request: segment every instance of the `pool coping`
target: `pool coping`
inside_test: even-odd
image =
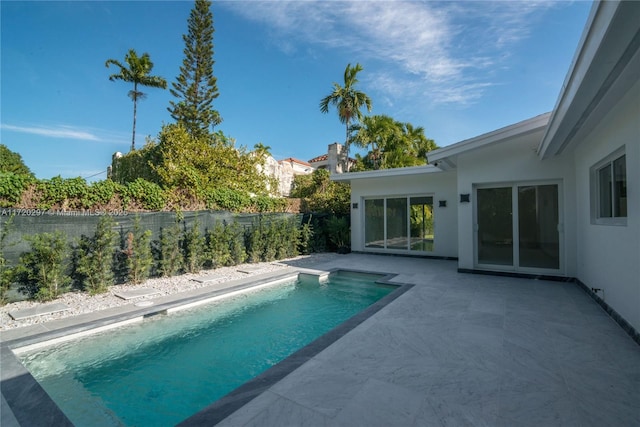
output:
[[[79,336],[97,332],[102,329],[114,327],[156,315],[165,314],[175,308],[203,304],[237,293],[287,280],[302,274],[317,276],[321,278],[337,271],[373,274],[368,271],[340,268],[321,270],[302,268],[289,268],[282,270],[230,281],[220,288],[220,284],[158,298],[161,302],[148,307],[139,307],[128,305],[58,320],[34,327],[25,327],[23,331],[13,332],[18,330],[4,331],[0,337],[0,391],[2,396],[0,412],[0,424],[32,426],[46,425],[73,426],[71,422],[17,358],[13,350],[40,345],[49,345],[50,341],[74,339]],[[375,303],[259,375],[178,424],[182,426],[215,425],[230,415],[316,355],[414,286],[390,281],[397,274],[375,273],[382,276],[376,283],[397,286],[395,290]],[[4,334],[9,334],[10,339],[5,339]],[[22,332],[24,336],[15,336]]]

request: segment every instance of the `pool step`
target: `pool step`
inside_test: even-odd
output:
[[[55,313],[68,310],[71,308],[63,303],[52,303],[50,304],[45,304],[30,308],[9,312],[9,316],[16,320],[21,320],[33,317],[36,317]]]

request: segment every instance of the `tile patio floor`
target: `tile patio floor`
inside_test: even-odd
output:
[[[456,273],[457,262],[402,257],[350,254],[312,267],[320,269],[342,268],[399,274],[394,281],[416,285],[407,292],[220,423],[224,426],[597,426],[640,426],[640,347],[586,294],[576,284],[570,283]],[[3,423],[12,418],[3,414]]]
[[[576,284],[456,273],[457,262],[385,256],[350,254],[318,268],[347,268],[400,274],[395,281],[414,284],[413,288],[264,393],[223,421],[220,426],[597,426],[640,426],[640,347]]]

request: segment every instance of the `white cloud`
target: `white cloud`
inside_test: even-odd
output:
[[[65,125],[49,126],[38,126],[32,125],[20,126],[2,123],[0,126],[1,129],[14,132],[38,135],[51,138],[64,139],[70,139],[88,141],[104,142],[123,143],[123,139],[121,135],[110,134],[106,131],[101,130],[89,129]]]
[[[219,2],[247,19],[266,25],[274,43],[285,53],[292,54],[304,44],[341,50],[357,58],[366,58],[366,77],[362,73],[361,78],[379,90],[391,101],[413,94],[429,94],[431,103],[468,104],[480,98],[486,89],[493,85],[490,75],[492,68],[500,66],[517,42],[528,36],[535,14],[555,6],[551,1],[529,2],[524,1],[496,2],[345,1],[258,1],[248,7],[246,2]]]
[[[54,128],[50,127],[18,126],[3,124],[0,126],[4,129],[16,132],[34,134],[48,137],[97,141],[99,138],[91,133],[67,126],[60,126]]]

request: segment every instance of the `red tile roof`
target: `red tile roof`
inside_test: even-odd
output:
[[[310,160],[309,159],[309,163],[324,161],[328,160],[328,156],[327,154],[323,154],[325,155],[318,156]]]
[[[311,166],[309,163],[302,160],[296,159],[292,157],[278,161],[280,162],[278,163],[286,162],[293,163],[297,163],[306,166]]]

